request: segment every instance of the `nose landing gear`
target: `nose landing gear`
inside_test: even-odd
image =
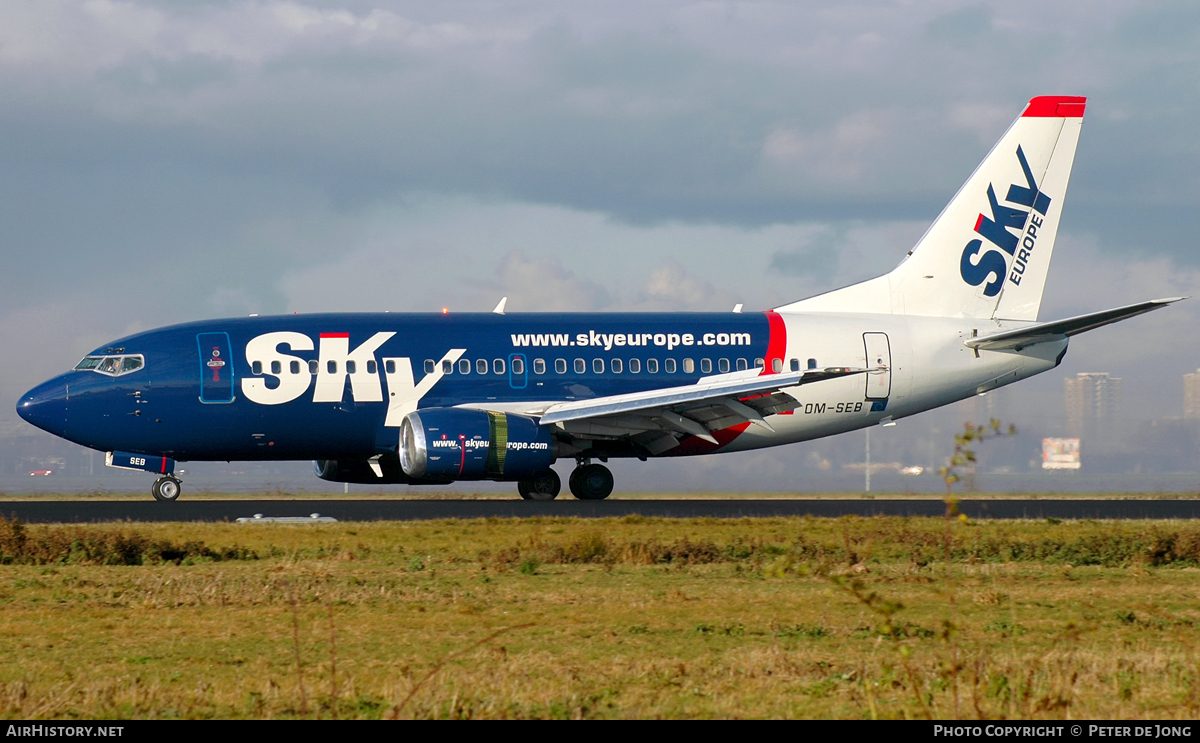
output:
[[[151,492],[157,502],[176,502],[181,492],[181,481],[175,474],[175,460],[169,457],[127,452],[114,451],[106,452],[105,465],[120,469],[144,471],[162,475],[153,484]]]

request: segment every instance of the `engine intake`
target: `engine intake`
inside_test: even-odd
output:
[[[401,423],[399,457],[403,473],[415,479],[521,480],[543,472],[549,468],[556,458],[556,443],[551,431],[527,416],[489,411],[455,408],[432,408],[409,413]]]

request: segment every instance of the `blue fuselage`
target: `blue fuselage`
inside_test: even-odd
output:
[[[449,407],[467,404],[510,406],[523,403],[576,400],[689,384],[706,375],[761,364],[771,348],[772,323],[767,314],[392,314],[384,313],[257,317],[188,323],[129,336],[93,351],[86,368],[69,371],[31,390],[17,404],[21,416],[38,427],[87,447],[166,456],[181,460],[278,460],[364,458],[397,450],[398,422],[388,420],[400,397],[411,396],[432,368],[449,370],[426,391],[405,403],[410,408]],[[138,369],[113,376],[94,366],[136,356],[145,361]]]

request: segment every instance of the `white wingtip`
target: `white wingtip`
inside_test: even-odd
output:
[[[743,303],[736,303],[732,311],[734,313],[742,313]]]
[[[492,312],[496,314],[505,315],[505,307],[507,300],[507,295],[501,299]]]

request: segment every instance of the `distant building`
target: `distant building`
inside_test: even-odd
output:
[[[1065,383],[1065,396],[1068,430],[1072,436],[1078,437],[1088,433],[1105,433],[1116,421],[1120,414],[1121,400],[1121,379],[1112,377],[1107,373],[1080,373],[1074,378],[1066,378]]]
[[[1195,373],[1184,375],[1184,418],[1189,419],[1200,419],[1200,369]]]

